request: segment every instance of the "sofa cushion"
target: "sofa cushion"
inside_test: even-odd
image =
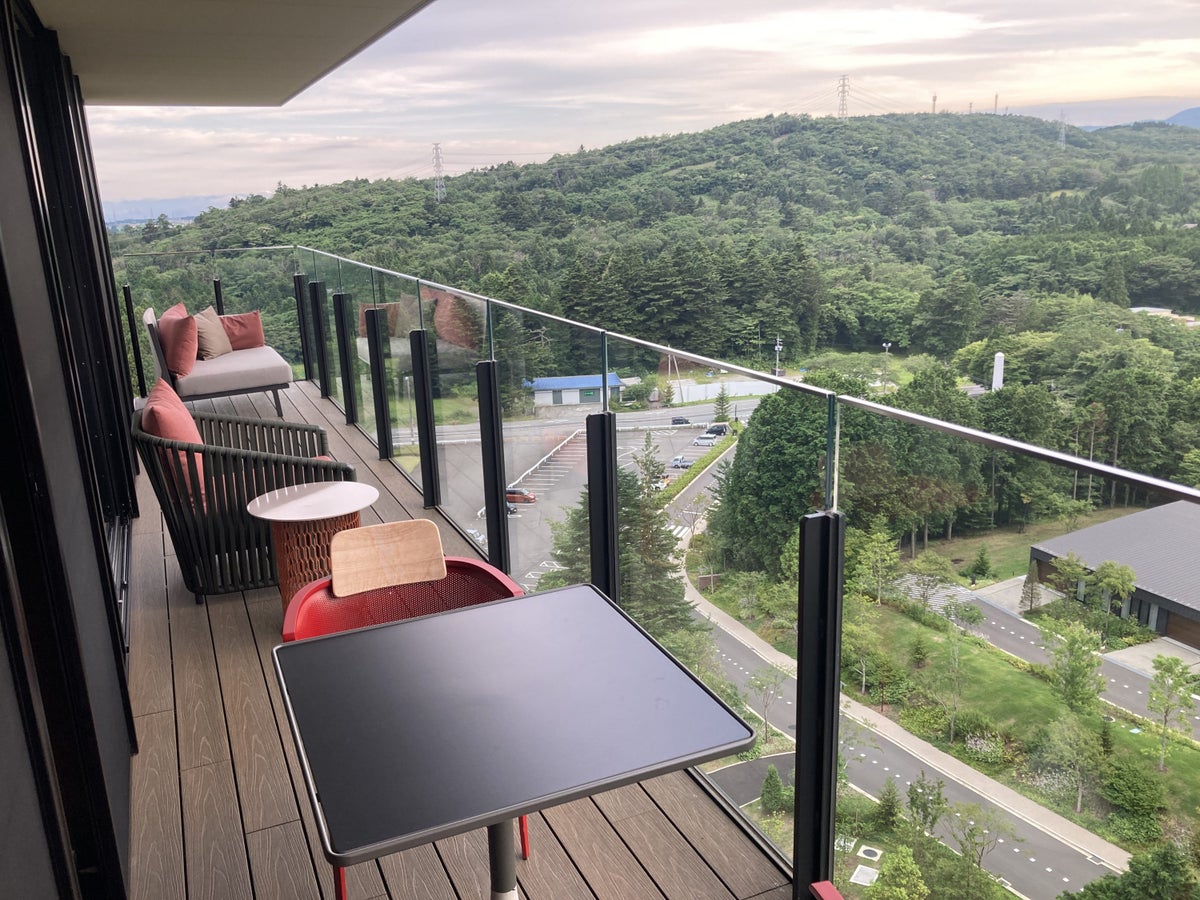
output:
[[[197,358],[198,348],[198,337],[195,319],[187,313],[183,304],[179,303],[164,312],[157,322],[159,339],[168,370],[176,376],[186,375],[191,372]]]
[[[149,394],[142,412],[141,429],[147,433],[167,440],[198,444],[204,443],[193,417],[180,398],[167,382],[160,377]],[[202,456],[198,453],[193,455],[201,486],[203,482],[203,467]],[[187,467],[186,454],[180,450],[180,462],[185,471]]]
[[[240,350],[209,360],[199,360],[190,374],[176,379],[175,387],[180,397],[184,398],[231,393],[244,393],[290,383],[292,379],[291,366],[271,347],[259,347],[251,349]]]
[[[251,349],[265,346],[265,339],[260,310],[256,310],[248,313],[224,315],[220,317],[220,322],[231,344],[233,350]]]
[[[212,359],[230,352],[234,349],[227,335],[224,327],[214,308],[210,306],[195,316],[198,341],[198,357],[203,360]]]

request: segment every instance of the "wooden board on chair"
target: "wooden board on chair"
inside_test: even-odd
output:
[[[429,520],[415,519],[341,531],[332,538],[330,558],[333,596],[340,597],[389,586],[446,578],[446,568],[440,534],[436,524]]]

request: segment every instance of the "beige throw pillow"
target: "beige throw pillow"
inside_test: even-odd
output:
[[[198,358],[203,359],[212,359],[231,352],[233,348],[224,328],[214,308],[210,305],[207,309],[195,315],[198,340]]]

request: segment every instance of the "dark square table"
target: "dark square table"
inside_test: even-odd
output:
[[[511,818],[736,752],[753,744],[753,732],[742,720],[593,586],[576,585],[357,631],[276,646],[275,664],[328,861],[343,867],[488,825],[493,898],[517,897]]]

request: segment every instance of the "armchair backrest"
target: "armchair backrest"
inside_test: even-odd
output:
[[[334,597],[341,597],[385,587],[443,579],[447,573],[439,529],[432,521],[417,519],[350,529],[337,533],[332,539],[330,557],[331,587]]]
[[[142,427],[142,410],[132,417],[132,437],[168,528],[186,587],[198,596],[267,587],[279,583],[268,523],[250,516],[245,505],[262,493],[295,484],[356,479],[353,466],[319,456],[328,450],[324,431],[315,426],[204,413],[193,414],[199,428],[202,444],[169,440],[147,433]]]

